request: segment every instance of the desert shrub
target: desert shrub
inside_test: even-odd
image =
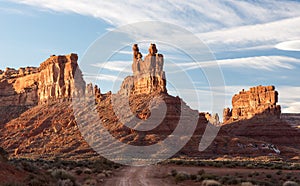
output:
[[[272,175],[271,174],[267,174],[266,177],[268,178],[272,178]]]
[[[69,179],[64,179],[66,180],[58,180],[57,185],[58,186],[72,186],[76,184],[72,183],[74,182]]]
[[[241,186],[255,186],[250,182],[243,182],[242,181]]]
[[[215,162],[214,164],[213,162],[213,166],[219,168],[223,166],[224,165],[220,162]]]
[[[200,176],[204,179],[202,180],[214,180],[219,178],[215,175],[210,174],[206,173],[205,173]]]
[[[178,171],[174,169],[172,171],[171,169],[171,174],[174,178],[176,176],[178,172],[176,172]]]
[[[76,169],[75,172],[77,175],[81,175],[83,171],[80,169]]]
[[[25,186],[25,184],[23,183],[21,183],[13,181],[12,182],[8,182],[6,183],[0,184],[0,186]]]
[[[202,186],[221,186],[221,185],[218,181],[214,180],[205,180],[202,182]]]
[[[252,169],[256,167],[254,165],[250,163],[251,164],[247,164],[246,167],[247,168]]]
[[[193,174],[191,174],[190,177],[191,180],[196,180],[197,179],[197,175]]]
[[[291,179],[291,177],[292,177],[290,173],[289,172],[286,176],[286,179]]]
[[[198,171],[197,174],[200,175],[205,174],[205,171],[202,169]]]
[[[38,174],[39,172],[38,168],[32,163],[27,161],[22,161],[21,166],[22,164],[23,170],[33,173]]]
[[[35,179],[31,179],[28,183],[29,186],[44,186],[45,184],[45,182],[44,181],[37,178],[33,178]]]
[[[185,162],[181,160],[178,160],[178,162],[177,160],[175,164],[177,165],[181,165]]]
[[[69,180],[73,182],[74,184],[75,182],[75,177],[71,174],[63,169],[57,169],[53,171],[52,172],[51,174],[55,179],[60,180]]]
[[[257,181],[256,185],[257,183],[257,185],[270,186],[274,186],[274,183],[273,183],[266,181]]]
[[[196,175],[196,180],[194,181],[198,182],[203,181],[203,177],[202,179],[201,175]]]
[[[187,180],[189,179],[189,175],[185,173],[178,173],[175,177],[175,182],[177,183],[182,181]]]
[[[282,170],[278,170],[276,173],[277,175],[281,175],[282,174]]]
[[[226,184],[229,179],[230,181],[230,176],[224,176],[219,179],[219,180],[222,184]]]
[[[90,178],[86,180],[85,181],[83,185],[84,186],[92,186],[97,185],[97,180],[95,179]]]
[[[255,176],[259,176],[259,172],[254,172],[253,175]]]
[[[300,185],[293,181],[287,181],[283,183],[283,186],[298,186]]]
[[[92,170],[88,168],[85,168],[83,171],[84,174],[92,174]]]
[[[25,179],[25,183],[26,182],[28,186],[40,186],[49,185],[52,180],[52,179],[49,175],[41,174],[29,174],[27,178]]]
[[[236,179],[235,178],[228,180],[227,184],[228,183],[230,185],[235,185],[239,183],[240,182]]]
[[[235,168],[237,166],[233,163],[229,163],[231,164],[226,164],[225,167],[230,168]]]
[[[206,172],[202,169],[198,171],[197,174],[200,175],[204,174]]]

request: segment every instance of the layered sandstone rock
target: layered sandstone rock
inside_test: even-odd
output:
[[[77,62],[78,58],[77,54],[72,54],[64,56],[52,56],[40,65],[39,70],[40,70],[39,74],[38,85],[38,95],[40,103],[47,102],[50,100],[54,100],[64,98],[70,98],[74,95],[78,96],[78,94],[83,94],[85,91],[85,83],[78,68]],[[80,75],[75,77],[75,74],[80,74]]]
[[[28,67],[30,68],[21,68],[17,70],[10,68],[6,68],[6,69],[0,76],[0,106],[29,106],[36,105],[38,101],[37,90],[38,69],[33,67]]]
[[[276,118],[280,118],[281,110],[280,105],[277,105],[278,99],[278,92],[276,91],[274,86],[258,86],[250,88],[251,89],[247,91],[243,90],[237,94],[233,96],[232,100],[232,104],[233,108],[230,110],[229,108],[225,108],[223,114],[223,122],[226,123],[239,120],[250,119],[254,117],[261,118],[270,118],[268,119]]]
[[[72,54],[64,56],[52,56],[41,64],[39,68],[33,67],[20,68],[18,71],[12,68],[8,68],[0,73],[0,106],[4,107],[7,106],[33,106],[39,103],[45,103],[52,100],[67,98],[71,98],[72,95],[85,93],[85,83],[83,79],[77,63],[78,57],[76,54]]]
[[[166,93],[167,91],[166,86],[165,73],[163,69],[164,62],[163,55],[157,53],[157,49],[155,44],[150,44],[149,50],[149,54],[143,60],[137,44],[133,44],[133,62],[132,66],[133,76],[128,76],[123,82],[119,93],[125,95],[136,94],[134,95],[145,94],[149,94],[154,92],[159,93]]]

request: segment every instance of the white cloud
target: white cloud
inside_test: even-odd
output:
[[[294,102],[292,103],[288,104],[290,105],[286,105],[286,108],[283,108],[282,111],[284,113],[300,113],[300,102]]]
[[[215,51],[222,51],[253,47],[255,48],[258,47],[273,46],[278,43],[284,41],[292,40],[300,38],[300,17],[295,17],[297,18],[292,18],[268,23],[251,25],[237,27],[215,31],[196,35],[201,39],[211,48]]]
[[[121,1],[107,1],[85,0],[66,0],[62,1],[58,0],[10,0],[14,2],[25,4],[54,11],[65,12],[69,12],[96,17],[102,19],[115,26],[142,21],[155,20],[173,23],[189,29],[194,32],[203,32],[223,28],[268,22],[280,19],[291,17],[300,16],[300,3],[292,1],[278,2],[279,1],[257,2],[248,2],[226,1],[219,0],[217,1],[210,1],[206,0],[199,2],[198,0],[182,1],[178,0],[174,1],[161,1],[141,2],[137,0],[130,1],[125,3]]]
[[[97,80],[102,80],[112,82],[119,81],[123,81],[123,78],[118,77],[118,76],[106,74],[94,74],[96,75],[90,74],[84,74],[83,76],[85,81],[88,83],[98,84],[94,82],[97,82]]]
[[[300,51],[300,40],[291,40],[293,41],[288,41],[282,42],[276,45],[275,47],[280,50],[295,51]]]
[[[282,107],[282,112],[285,113],[300,113],[300,87],[298,86],[278,86],[277,89],[279,93],[279,103]]]
[[[102,62],[94,64],[91,65],[94,67],[100,68],[98,69],[100,70],[104,70],[104,69],[113,71],[124,72],[130,73],[132,72],[131,67],[132,62],[130,61],[109,61],[107,62]],[[131,68],[128,68],[129,67]]]
[[[190,70],[200,68],[204,68],[214,66],[227,67],[236,68],[241,67],[245,67],[255,69],[259,69],[266,70],[270,71],[279,68],[292,69],[294,68],[292,64],[295,63],[299,63],[300,65],[300,59],[292,58],[293,57],[277,56],[254,56],[256,57],[237,58],[212,61],[205,62],[201,62],[195,63],[197,62],[176,63],[170,64],[166,64],[166,68],[168,68],[168,65],[172,67],[173,66],[178,66],[184,69],[185,70]]]
[[[145,3],[135,0],[124,3],[119,1],[74,0],[66,0],[62,1],[56,0],[11,0],[11,1],[36,7],[48,10],[92,16],[96,18],[101,19],[109,23],[113,26],[119,26],[142,21],[162,21],[177,25],[195,33],[199,33],[196,35],[215,52],[222,51],[245,49],[251,49],[271,48],[275,45],[280,42],[298,39],[300,38],[300,10],[300,3],[295,1],[267,1],[269,2],[224,1],[220,0],[212,1],[205,0],[200,2],[198,0],[182,1],[153,1],[150,3]],[[149,28],[148,34],[153,38],[160,38],[152,35],[165,37],[165,32],[168,28],[159,29]],[[142,33],[138,33],[132,35],[138,35]],[[141,37],[146,37],[142,34]]]

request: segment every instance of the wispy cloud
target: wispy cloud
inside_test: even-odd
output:
[[[182,68],[184,70],[190,70],[199,68],[203,68],[215,66],[237,68],[241,67],[245,67],[255,69],[267,70],[269,71],[280,68],[291,69],[293,69],[293,63],[299,63],[300,65],[300,59],[290,57],[280,56],[254,56],[256,57],[237,58],[212,61],[204,62],[192,62],[180,63],[166,64],[166,68],[174,66],[178,66]]]
[[[104,69],[112,71],[125,72],[130,73],[132,72],[131,67],[132,62],[130,61],[109,61],[107,62],[103,62],[92,64],[90,64],[94,67],[100,68],[98,69],[100,70],[104,70]]]
[[[288,69],[292,69],[294,68],[293,64],[297,63],[300,64],[300,59],[290,57],[280,56],[258,56],[254,57],[238,58],[212,61],[200,62],[193,62],[165,63],[165,68],[168,73],[174,73],[178,72],[178,70],[182,71],[186,71],[196,69],[200,69],[210,67],[219,67],[224,68],[228,67],[233,68],[243,68],[245,67],[255,69],[271,71],[274,70],[278,70],[278,68]],[[91,64],[93,67],[97,67],[100,70],[108,70],[117,72],[128,73],[132,73],[131,67],[132,61],[107,61],[109,62]]]
[[[279,86],[277,87],[279,94],[279,103],[281,104],[282,108],[282,112],[287,113],[300,113],[300,87],[294,86]]]
[[[69,0],[62,1],[56,0],[10,0],[12,1],[55,11],[66,12],[71,12],[79,14],[91,16],[102,19],[115,26],[142,21],[155,20],[168,22],[180,25],[195,32],[201,32],[224,28],[253,24],[264,23],[272,21],[291,17],[300,16],[300,4],[294,1],[287,1],[283,2],[273,1],[268,1],[268,3],[260,2],[251,2],[225,1],[211,1],[205,0],[200,3],[196,0],[186,1],[153,1],[150,3],[142,3],[139,1],[135,0],[127,2],[105,1]],[[118,6],[115,4],[122,4],[122,6]]]
[[[239,1],[224,1],[220,0],[212,1],[205,0],[200,3],[196,0],[184,1],[154,1],[151,3],[145,3],[135,0],[124,3],[119,1],[105,1],[69,0],[62,1],[56,0],[11,0],[9,1],[28,5],[48,10],[92,16],[96,18],[101,19],[109,23],[113,26],[119,26],[142,21],[162,21],[177,25],[198,34],[197,36],[207,44],[214,52],[221,51],[235,50],[243,48],[258,48],[267,47],[271,48],[280,42],[299,39],[300,33],[299,26],[300,28],[300,3],[296,1],[268,1],[268,3],[256,1],[255,2]],[[158,33],[152,28],[148,33],[157,35],[165,33],[160,29]],[[116,6],[116,4],[122,4],[122,6]]]
[[[119,77],[115,75],[103,74],[92,74],[84,73],[83,78],[84,76],[84,79],[88,82],[86,83],[91,83],[91,82],[93,83],[98,80],[102,80],[112,82],[119,81],[123,81],[123,78]],[[96,82],[95,84],[97,84]]]
[[[215,31],[196,35],[205,42],[211,48],[215,51],[222,51],[239,49],[243,48],[256,47],[273,46],[279,43],[279,42],[297,39],[299,39],[300,35],[300,30],[298,29],[300,26],[300,17],[299,17],[276,21],[268,23],[251,25],[237,27]]]
[[[295,51],[300,51],[300,40],[291,40],[293,41],[288,41],[282,42],[276,45],[275,47],[280,50]]]

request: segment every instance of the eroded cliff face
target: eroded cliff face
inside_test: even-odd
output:
[[[37,92],[38,86],[37,82],[38,76],[38,68],[32,67],[28,67],[26,68],[21,68],[17,70],[10,68],[6,68],[6,70],[1,74],[0,75],[0,106],[29,106],[36,105],[38,102],[38,97]]]
[[[84,93],[85,89],[85,83],[83,79],[77,63],[78,57],[76,53],[64,56],[52,56],[42,63],[39,68],[33,67],[20,68],[19,70],[8,68],[4,71],[0,71],[0,107],[15,106],[32,106],[44,103],[58,99],[69,99],[72,95],[77,94]],[[76,74],[80,74],[75,77],[75,73],[77,69],[78,71]]]
[[[223,122],[226,123],[247,119],[250,119],[254,117],[259,118],[264,118],[271,119],[273,118],[280,119],[281,109],[280,105],[277,105],[278,99],[278,92],[276,91],[274,86],[258,86],[251,88],[247,91],[242,90],[239,94],[235,94],[232,99],[232,104],[233,108],[230,110],[229,108],[225,108],[223,114]]]
[[[136,95],[145,94],[150,94],[154,92],[158,93],[167,93],[166,84],[165,71],[164,73],[163,68],[164,62],[163,55],[157,53],[157,49],[155,44],[151,44],[148,50],[149,52],[146,57],[142,60],[142,55],[139,51],[138,45],[134,43],[133,48],[133,62],[132,66],[133,76],[126,77],[122,84],[121,89],[118,93],[128,95],[132,94]]]
[[[82,94],[85,92],[85,83],[83,79],[77,63],[78,58],[77,54],[71,54],[64,56],[52,56],[40,65],[39,70],[40,70],[39,74],[38,85],[38,93],[39,103],[43,103],[47,102],[51,100],[62,99],[70,99],[73,95]],[[81,75],[75,77],[75,72]]]

